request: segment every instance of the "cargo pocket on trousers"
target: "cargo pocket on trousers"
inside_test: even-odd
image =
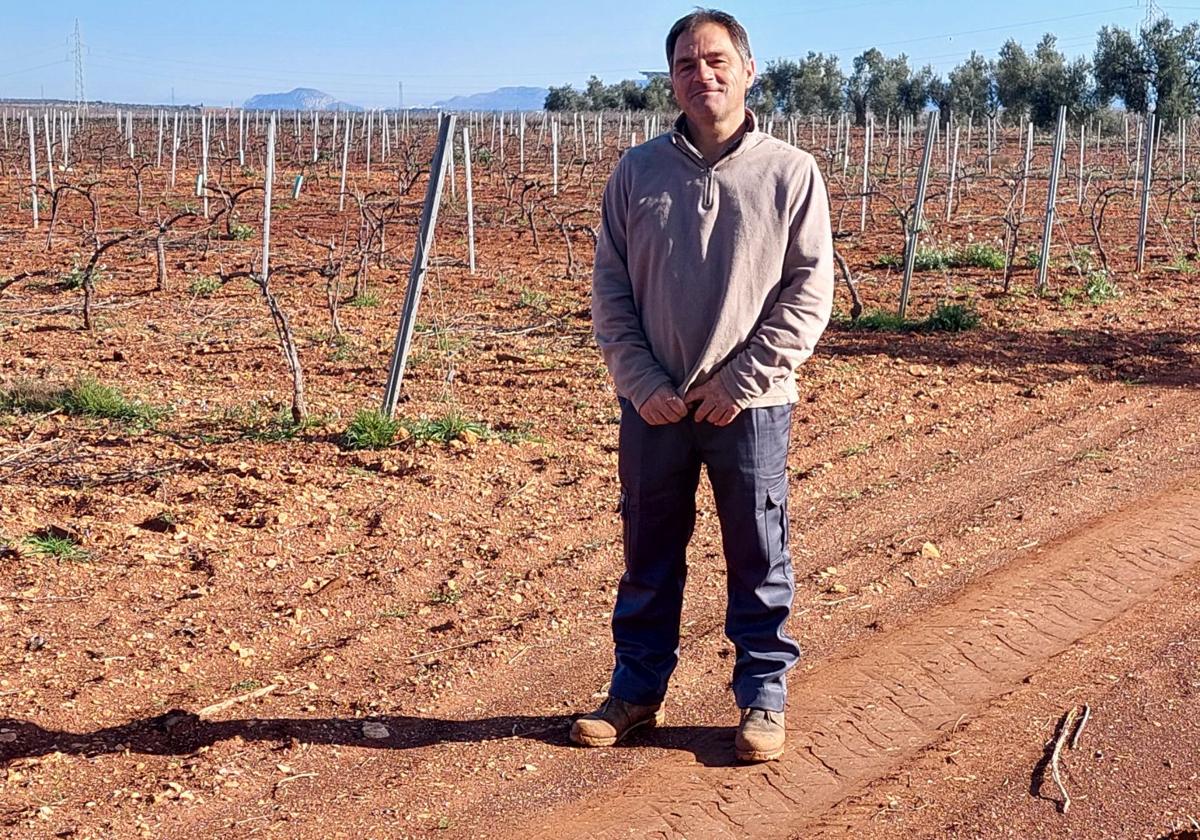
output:
[[[622,539],[625,557],[629,557],[630,541],[630,532],[628,508],[628,497],[626,489],[622,486],[619,495],[617,503],[617,512],[621,518],[622,534]]]
[[[789,527],[787,509],[788,482],[785,474],[782,480],[767,487],[766,494],[764,521],[766,528],[766,542],[770,562],[773,564],[786,556],[788,549]]]

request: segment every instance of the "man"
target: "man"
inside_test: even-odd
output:
[[[727,568],[726,632],[736,649],[732,688],[742,715],[734,743],[739,761],[767,761],[782,755],[784,742],[785,675],[801,652],[785,628],[793,600],[794,578],[787,546],[787,452],[792,404],[798,399],[794,370],[810,355],[830,316],[833,289],[832,246],[826,190],[812,156],[760,132],[744,101],[756,69],[744,28],[728,13],[701,9],[675,22],[665,44],[674,94],[683,111],[673,131],[625,152],[606,185],[594,268],[592,310],[595,335],[620,398],[619,470],[626,570],[621,579],[612,621],[616,663],[607,700],[599,709],[573,722],[571,740],[587,746],[611,745],[637,726],[661,723],[667,682],[678,660],[680,615],[686,570],[685,553],[695,522],[695,495],[702,463],[713,487]]]

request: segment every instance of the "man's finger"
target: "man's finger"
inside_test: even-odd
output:
[[[701,422],[707,419],[718,410],[717,404],[713,399],[706,397],[700,406],[696,411],[696,422]]]

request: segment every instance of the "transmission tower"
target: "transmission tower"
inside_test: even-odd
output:
[[[1163,12],[1160,6],[1153,0],[1145,0],[1146,12],[1142,24],[1142,30],[1148,30],[1162,18]]]
[[[73,36],[73,53],[75,68],[75,92],[78,115],[79,110],[86,108],[85,101],[83,61],[83,45],[79,22],[76,18]]]

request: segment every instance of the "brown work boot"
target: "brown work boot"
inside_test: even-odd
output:
[[[735,738],[735,752],[737,760],[745,762],[764,762],[779,758],[784,751],[785,737],[784,713],[754,708],[742,709],[741,720]]]
[[[660,704],[644,705],[633,704],[615,697],[609,697],[593,712],[585,715],[574,721],[570,731],[570,739],[577,744],[590,747],[612,746],[632,730],[642,725],[657,726],[663,722],[664,714]]]

